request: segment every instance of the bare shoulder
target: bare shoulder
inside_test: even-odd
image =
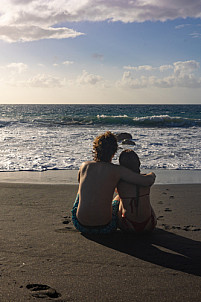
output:
[[[90,161],[86,161],[82,163],[79,169],[80,174],[81,173],[85,171],[86,171],[87,168],[95,163],[96,162]]]
[[[114,173],[118,173],[120,176],[120,165],[115,164],[111,163],[105,163],[107,164],[107,168],[114,172]]]
[[[80,166],[80,170],[87,166],[88,166],[94,163],[94,161],[87,161],[83,162]]]
[[[109,169],[116,171],[118,170],[120,166],[112,163],[106,162],[101,162],[97,161],[99,162],[93,161],[85,161],[87,162],[83,162],[80,167],[80,169],[82,169],[89,166],[94,166],[98,167],[98,166],[106,168],[104,167],[107,167]]]
[[[90,162],[89,161],[85,161],[87,162],[84,162],[80,165],[78,173],[78,182],[80,182],[80,177],[85,173]]]
[[[119,171],[121,166],[119,164],[109,163],[110,167],[116,171]]]

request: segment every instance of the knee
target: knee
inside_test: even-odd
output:
[[[120,201],[120,197],[118,193],[114,198],[113,200],[118,201]]]

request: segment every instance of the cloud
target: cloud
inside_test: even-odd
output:
[[[175,29],[181,29],[187,27],[191,27],[191,31],[192,30],[193,24],[181,24],[176,26],[175,25]],[[187,34],[193,38],[201,38],[201,33],[196,31],[192,32],[194,33]],[[196,24],[196,25],[193,26],[196,27],[194,26],[199,27],[201,26],[200,24]]]
[[[0,39],[5,41],[8,42],[16,42],[18,41],[25,42],[44,39],[59,39],[70,38],[74,38],[82,34],[75,31],[74,30],[63,27],[64,28],[53,28],[49,27],[49,28],[34,26],[29,26],[21,25],[15,26],[12,25],[8,26],[0,26]]]
[[[11,3],[18,4],[30,4],[28,3],[35,1],[33,0],[10,0]]]
[[[158,69],[162,72],[172,69],[173,69],[173,66],[171,65],[161,65]]]
[[[195,32],[190,34],[189,35],[193,38],[201,38],[201,33]]]
[[[154,67],[150,65],[133,66],[128,65],[130,66],[124,66],[123,68],[127,70],[140,71],[147,71],[152,72],[150,71],[158,70],[162,72],[173,68],[173,66],[169,65],[162,65],[159,67]]]
[[[163,65],[159,67],[153,67],[148,70],[157,70],[161,71],[168,70],[172,70],[172,73],[168,76],[164,77],[156,76],[143,76],[137,77],[133,74],[133,70],[136,71],[143,70],[143,68],[135,67],[138,69],[132,69],[124,72],[121,80],[116,84],[120,87],[130,88],[133,89],[137,89],[149,87],[158,87],[163,88],[180,87],[197,88],[201,88],[201,78],[195,75],[195,72],[199,70],[200,66],[199,62],[192,60],[187,61],[181,61],[175,62],[171,65]]]
[[[103,78],[100,76],[95,74],[91,74],[89,73],[85,70],[83,70],[82,74],[78,77],[76,82],[78,83],[76,84],[85,85],[95,85],[103,81]]]
[[[129,71],[128,71],[124,72],[124,73],[121,81],[117,83],[117,86],[128,88],[137,89],[144,88],[148,86],[148,77],[142,76],[138,78],[135,78],[133,77],[131,72]]]
[[[174,72],[175,76],[180,76],[182,75],[191,73],[196,70],[199,69],[200,64],[198,64],[200,63],[194,60],[190,60],[188,61],[180,61],[173,63],[174,68]]]
[[[11,63],[7,65],[6,64],[6,68],[12,71],[12,73],[16,73],[20,74],[26,71],[28,67],[29,66],[23,63]]]
[[[40,67],[44,67],[45,65],[42,63],[41,63],[36,64]]]
[[[151,71],[155,69],[151,66],[149,65],[143,65],[141,66],[136,66],[138,67],[134,66],[124,66],[124,69],[130,70],[141,71],[142,70]]]
[[[51,74],[44,74],[46,73],[37,74],[29,78],[30,77],[20,77],[14,73],[10,73],[12,74],[8,77],[2,77],[0,81],[5,84],[11,86],[17,87],[21,87],[26,88],[24,87],[43,88],[60,88],[66,86],[67,82],[65,78],[55,76]]]
[[[176,26],[175,25],[175,29],[181,29],[185,27],[191,26],[191,24],[181,24]]]
[[[25,86],[34,87],[46,88],[50,88],[61,87],[65,85],[65,79],[61,79],[61,78],[46,74],[39,74],[27,80],[20,84],[25,84]]]
[[[41,0],[2,0],[0,10],[0,39],[10,42],[23,41],[31,41],[43,39],[59,39],[79,36],[83,34],[66,27],[60,27],[59,25],[68,22],[91,21],[108,21],[113,22],[120,21],[125,23],[130,22],[161,21],[172,20],[178,18],[185,18],[190,17],[197,18],[201,18],[201,0],[176,0],[172,1],[160,0],[146,0],[138,1],[126,0],[128,1],[112,0],[61,0],[60,1],[52,0],[47,1]]]
[[[67,60],[62,63],[65,65],[70,65],[75,63],[72,61]]]

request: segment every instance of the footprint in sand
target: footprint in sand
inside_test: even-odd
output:
[[[69,216],[64,216],[65,221],[64,219],[63,224],[69,224],[71,221],[71,217]]]
[[[181,229],[181,227],[179,226],[174,226],[173,224],[172,229]]]
[[[171,226],[166,224],[162,224],[162,225],[165,229],[166,230],[170,230],[171,228]]]
[[[170,199],[174,199],[174,196],[172,195],[168,198]]]
[[[171,227],[171,225],[163,224],[161,225],[167,230],[179,230],[182,228],[180,226],[176,226],[172,225]]]
[[[66,231],[71,230],[73,229],[73,225],[71,216],[64,216],[65,221],[64,219],[63,224],[67,225],[69,225],[64,228],[66,229],[63,229],[63,231],[60,229],[61,230],[57,230],[57,232],[66,232]]]
[[[72,221],[71,216],[64,216],[63,218],[65,219],[62,223],[66,225],[68,225],[64,228],[60,229],[56,229],[55,232],[61,233],[65,233],[69,231],[77,231],[74,227]]]
[[[36,298],[48,298],[46,297],[53,298],[57,298],[61,296],[61,294],[56,291],[56,290],[52,288],[47,285],[39,284],[29,284],[25,287],[28,289],[32,292],[32,296]]]
[[[159,201],[158,204],[163,204],[163,201]]]
[[[186,225],[188,226],[184,226],[183,230],[188,231],[201,231],[201,228],[196,227],[198,226],[192,225]]]
[[[199,231],[201,231],[201,228],[198,227],[194,225],[188,225],[181,227],[182,226],[177,226],[173,225],[171,226],[166,224],[162,224],[162,228],[163,227],[167,230],[179,230],[190,231],[194,232]]]
[[[168,208],[164,208],[166,209],[163,211],[169,212],[173,211],[172,210]]]
[[[160,215],[162,216],[157,217],[157,220],[159,220],[163,218],[165,216]]]

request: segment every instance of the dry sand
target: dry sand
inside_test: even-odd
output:
[[[151,201],[158,218],[158,226],[151,236],[147,237],[126,236],[119,231],[112,235],[98,236],[84,236],[75,230],[70,219],[70,212],[77,190],[77,185],[52,185],[1,183],[0,188],[1,215],[0,220],[0,302],[9,301],[13,302],[24,301],[73,301],[133,301],[138,302],[161,301],[196,302],[201,301],[201,207],[201,185],[154,185],[151,194]]]

